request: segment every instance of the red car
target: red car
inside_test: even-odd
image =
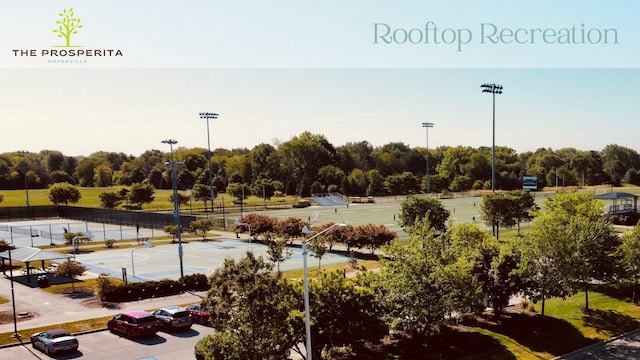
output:
[[[153,314],[145,311],[128,311],[116,315],[108,321],[107,326],[112,333],[118,333],[123,334],[127,337],[131,338],[144,336],[147,335],[154,335],[159,331],[162,326]]]
[[[197,323],[203,325],[210,325],[211,321],[211,317],[204,309],[204,308],[197,304],[189,306],[185,309],[188,311],[189,315],[194,323]]]

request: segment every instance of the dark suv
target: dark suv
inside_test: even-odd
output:
[[[192,325],[192,321],[190,317],[189,312],[185,309],[181,307],[177,306],[170,306],[158,309],[152,313],[160,322],[166,329],[170,330],[177,329],[184,330],[189,329]]]
[[[130,338],[148,335],[155,335],[158,330],[160,329],[161,325],[154,315],[145,311],[128,311],[116,315],[108,321],[107,325],[109,330],[114,333],[120,333],[125,335]]]

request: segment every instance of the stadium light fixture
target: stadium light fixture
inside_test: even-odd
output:
[[[423,122],[422,125],[426,130],[426,193],[429,194],[430,192],[430,187],[429,168],[429,155],[428,130],[429,128],[434,126],[434,123],[428,122]]]
[[[208,152],[209,178],[208,182],[209,182],[210,191],[211,209],[211,213],[215,212],[214,211],[214,195],[213,180],[212,169],[211,158],[212,154],[211,153],[210,138],[209,123],[209,119],[217,119],[219,115],[218,113],[201,112],[199,115],[201,119],[207,119],[207,130]]]
[[[495,175],[495,166],[496,162],[495,149],[495,94],[502,94],[503,87],[502,85],[485,83],[481,85],[482,91],[484,93],[491,93],[493,98],[493,118],[492,135],[493,133],[492,142],[492,192],[495,192],[495,182],[496,184]]]

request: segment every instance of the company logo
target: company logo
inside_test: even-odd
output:
[[[58,38],[65,38],[65,45],[52,46],[55,47],[83,47],[76,45],[71,45],[71,36],[78,33],[78,29],[80,29],[84,26],[80,24],[80,18],[74,17],[74,12],[73,8],[63,9],[63,12],[58,14],[61,19],[55,22],[59,27],[53,30],[53,32],[56,33]]]
[[[53,32],[57,37],[63,39],[64,45],[53,45],[48,49],[12,49],[13,57],[36,58],[45,58],[49,64],[87,64],[91,58],[101,58],[124,57],[122,50],[113,48],[87,49],[82,45],[75,44],[75,36],[83,26],[79,17],[76,16],[73,8],[63,9],[58,15],[59,19],[55,21],[56,27]]]

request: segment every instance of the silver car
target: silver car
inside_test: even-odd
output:
[[[192,325],[192,321],[190,317],[189,312],[184,308],[177,306],[170,306],[166,307],[160,308],[154,311],[153,315],[158,319],[165,329],[171,330],[176,329],[185,330],[189,329]]]
[[[33,334],[30,339],[31,339],[32,347],[40,350],[47,354],[51,354],[66,351],[77,351],[79,344],[77,339],[66,330],[61,328],[57,328]]]

